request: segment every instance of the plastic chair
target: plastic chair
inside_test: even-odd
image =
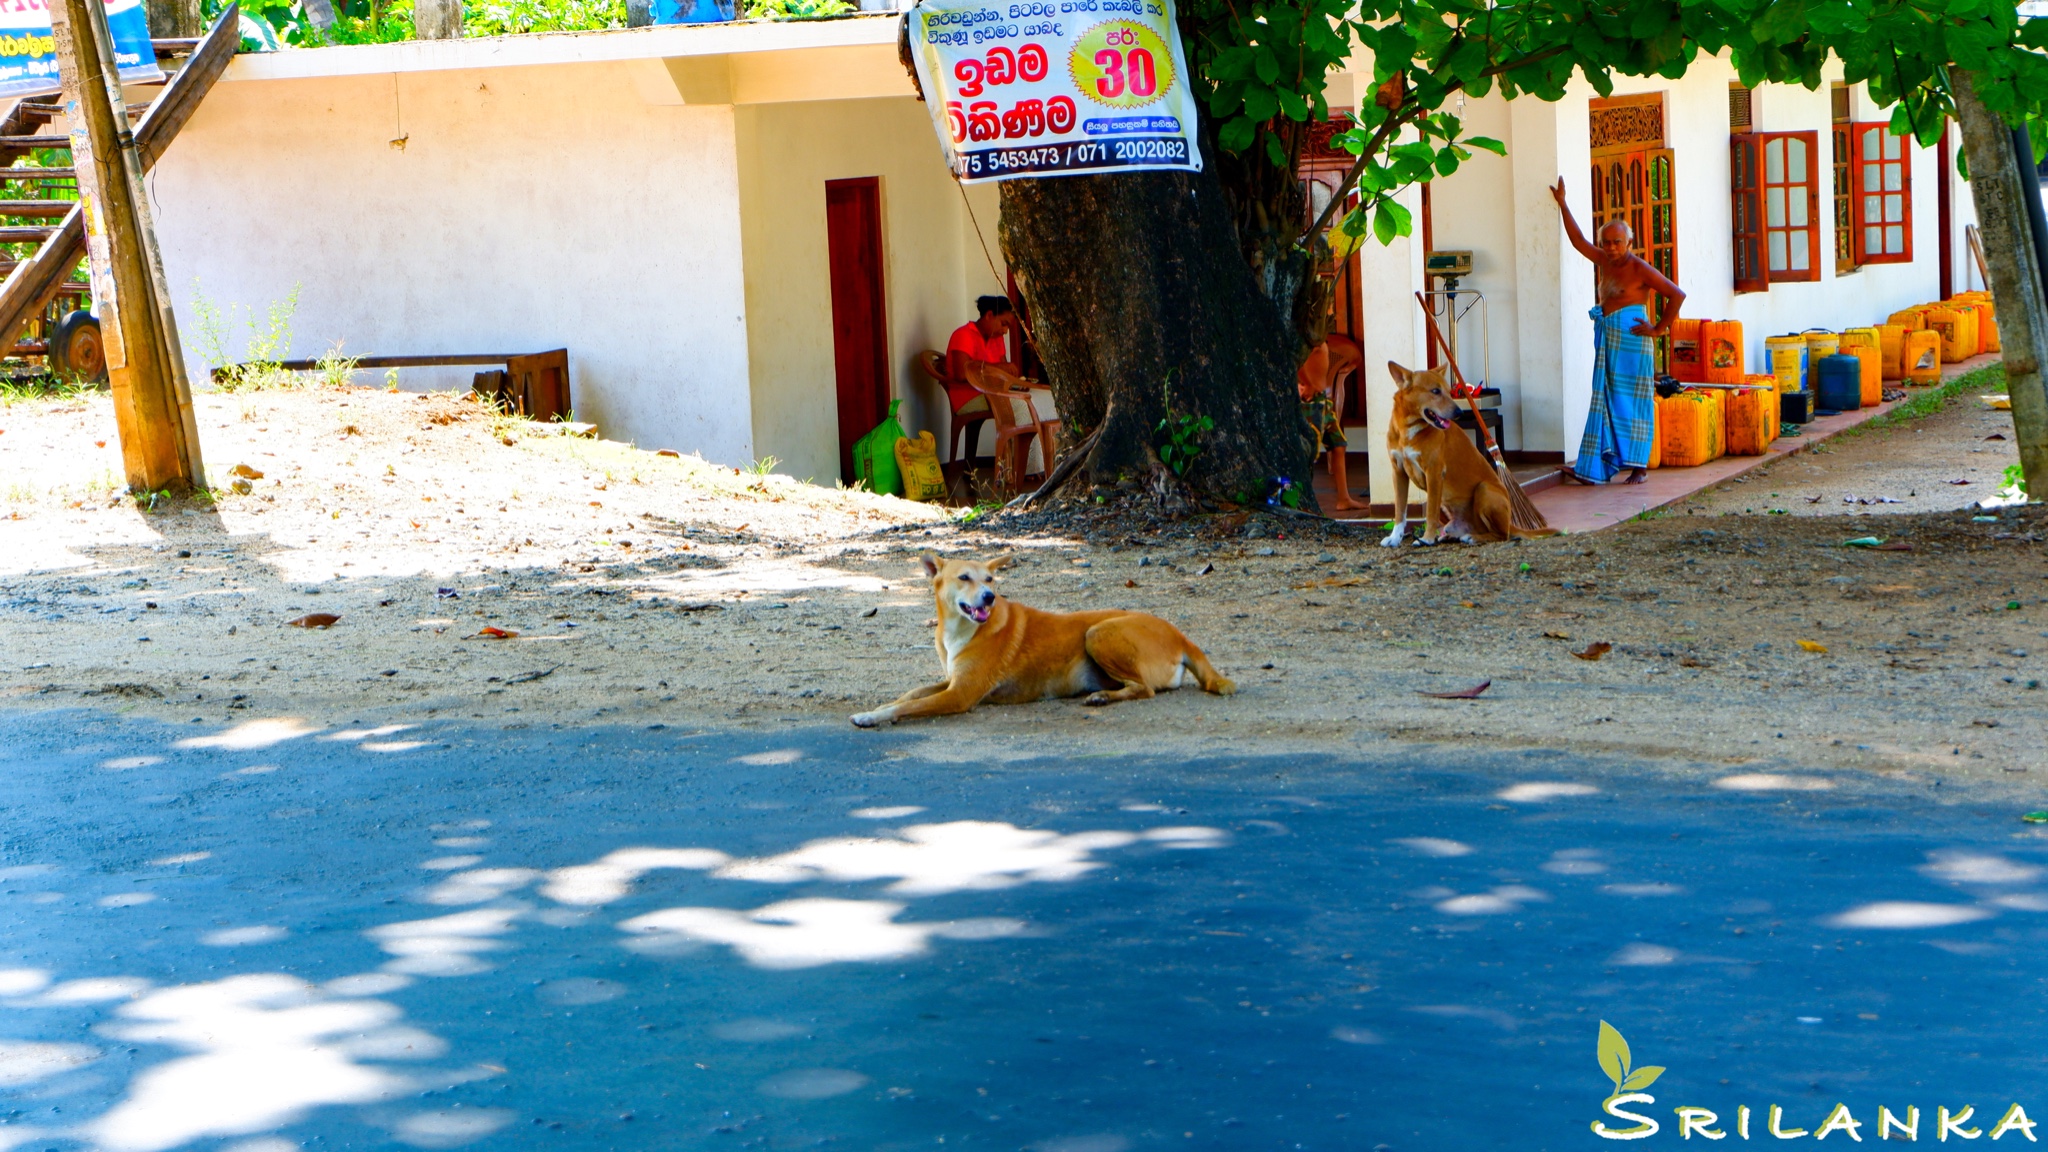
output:
[[[983,460],[993,463],[993,458],[975,458],[972,454],[979,441],[980,430],[991,420],[985,401],[978,397],[961,407],[972,409],[978,402],[982,407],[973,411],[951,410],[949,438],[951,445],[948,463],[949,479],[963,467],[971,468]],[[946,373],[946,353],[926,349],[918,355],[918,362],[927,376],[946,391],[949,406],[953,403],[951,387],[955,382]]]
[[[1039,442],[1045,467],[1050,468],[1055,458],[1055,437],[1062,427],[1060,419],[1040,418],[1032,401],[1031,388],[1019,377],[993,365],[972,362],[968,365],[967,384],[987,399],[991,415],[996,427],[996,485],[1003,494],[1013,494],[1022,489],[1031,442],[1035,438]]]

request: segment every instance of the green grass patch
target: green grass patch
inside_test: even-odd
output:
[[[2002,364],[1988,366],[1910,395],[1907,400],[1882,415],[1837,435],[1836,440],[1893,428],[1933,415],[1958,398],[1969,394],[2006,392],[2006,381]]]

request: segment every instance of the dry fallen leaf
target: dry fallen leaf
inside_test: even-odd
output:
[[[264,473],[246,464],[238,464],[231,469],[232,474],[253,480],[264,478]]]
[[[494,626],[487,626],[479,630],[477,636],[482,638],[501,639],[515,638],[519,633],[515,630],[502,629]]]
[[[1910,542],[1902,541],[1894,541],[1876,546],[1875,551],[1912,552],[1914,547]]]
[[[1365,581],[1358,577],[1331,577],[1295,585],[1295,590],[1303,590],[1319,588],[1341,588],[1362,585]]]
[[[1556,640],[1570,640],[1571,638],[1567,633],[1556,631],[1546,631],[1542,634],[1544,638]]]
[[[290,626],[312,629],[326,629],[339,621],[339,616],[327,613],[310,613],[286,622]]]
[[[1801,639],[1796,641],[1797,645],[1803,650],[1814,653],[1827,654],[1829,650],[1825,645],[1815,641]]]
[[[1125,587],[1130,588],[1137,588],[1139,586],[1134,579],[1128,579],[1125,583]]]
[[[1681,667],[1694,668],[1704,668],[1711,667],[1713,662],[1694,657],[1689,656],[1679,658],[1678,663]]]
[[[1584,650],[1571,653],[1576,658],[1589,661],[1598,661],[1611,650],[1612,646],[1609,642],[1602,641],[1589,644]]]
[[[1471,609],[1475,609],[1479,606],[1475,602],[1469,601],[1459,601],[1460,607]]]
[[[1417,692],[1418,695],[1429,698],[1452,700],[1476,700],[1490,685],[1490,678],[1470,688],[1453,692]]]
[[[657,456],[673,458],[680,458],[680,453],[672,449],[661,449],[656,451]]]

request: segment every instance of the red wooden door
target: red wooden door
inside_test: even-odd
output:
[[[842,479],[853,481],[852,446],[886,416],[891,387],[888,358],[878,177],[828,181],[826,185],[827,220],[838,423]]]

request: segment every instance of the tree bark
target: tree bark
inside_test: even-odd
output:
[[[1103,426],[1084,468],[1094,485],[1139,485],[1167,508],[1184,508],[1191,498],[1250,504],[1272,497],[1283,480],[1291,483],[1302,507],[1313,508],[1311,434],[1295,390],[1298,339],[1288,316],[1267,298],[1241,251],[1213,160],[1199,173],[1159,172],[1004,181],[1000,244],[1023,292],[1036,340],[1071,445]],[[1190,429],[1205,415],[1214,428],[1193,438],[1200,452],[1179,476],[1161,462],[1160,447],[1171,442],[1168,429]]]
[[[417,0],[415,7],[415,26],[417,39],[457,39],[463,36],[463,9],[462,0]]]
[[[1984,254],[1994,300],[2017,445],[2029,493],[2035,499],[2048,499],[2048,389],[2044,389],[2044,365],[2048,365],[2048,297],[2029,224],[2027,198],[2042,195],[2034,172],[2022,172],[2016,160],[2011,127],[1974,94],[1974,74],[1958,69],[1951,72],[1951,83],[1970,173],[1970,187],[1983,239]]]
[[[207,31],[199,0],[146,0],[145,9],[152,36],[162,38],[185,38],[202,36]]]

